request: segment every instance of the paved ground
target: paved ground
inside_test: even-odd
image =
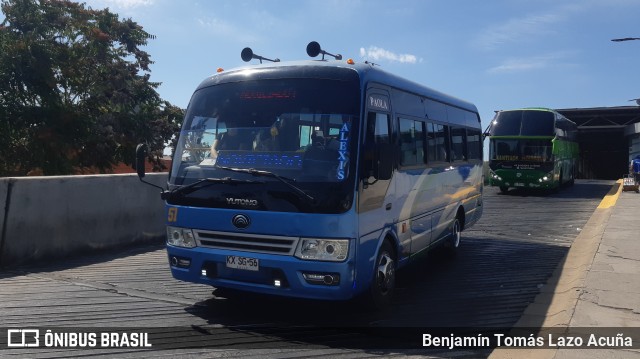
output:
[[[530,327],[557,328],[574,333],[596,334],[598,338],[605,337],[634,337],[634,348],[639,348],[640,334],[640,195],[632,191],[623,191],[620,180],[596,209],[583,230],[575,240],[564,261],[560,264],[535,301],[526,310],[515,327]],[[498,348],[492,353],[491,358],[550,358],[559,359],[582,358],[640,358],[640,349],[587,349],[564,348],[527,350]]]
[[[166,255],[161,245],[150,248],[135,248],[91,258],[76,258],[43,267],[0,273],[0,326],[64,327],[124,327],[137,326],[178,329],[172,335],[188,340],[194,330],[217,334],[207,341],[209,348],[174,351],[154,351],[153,355],[206,357],[316,357],[325,356],[364,357],[414,354],[449,357],[544,358],[640,358],[640,352],[631,350],[596,350],[556,349],[473,351],[404,351],[400,353],[343,350],[339,344],[314,349],[295,326],[301,323],[336,323],[335,317],[365,326],[417,326],[422,328],[482,325],[546,328],[580,328],[595,332],[597,327],[617,333],[623,328],[635,328],[635,338],[640,338],[640,264],[640,194],[620,191],[619,185],[607,194],[612,182],[582,181],[553,195],[538,195],[512,191],[506,195],[498,194],[495,188],[486,188],[486,211],[481,222],[464,234],[464,247],[455,262],[432,258],[402,278],[397,299],[390,311],[379,316],[360,316],[343,306],[271,299],[231,301],[217,300],[209,288],[171,280],[167,269]],[[24,351],[17,349],[0,352],[0,357],[38,357],[85,356],[90,352],[79,350]],[[292,343],[274,351],[257,350],[252,352],[211,349],[217,345],[226,349],[230,340],[246,341],[247,337],[262,348]],[[91,353],[95,355],[140,357],[144,352],[111,349]],[[243,325],[276,325],[285,332],[243,331]],[[349,338],[339,333],[338,342]],[[336,337],[327,331],[319,334]]]

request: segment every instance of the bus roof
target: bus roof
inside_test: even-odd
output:
[[[249,75],[253,79],[303,78],[350,79],[358,79],[363,87],[372,82],[381,84],[406,91],[444,103],[458,107],[477,113],[477,109],[475,105],[464,100],[451,96],[401,77],[390,73],[371,63],[356,63],[349,65],[346,61],[332,60],[306,60],[302,61],[296,61],[278,62],[241,67],[216,73],[202,81],[197,89],[224,83],[245,81]]]
[[[544,107],[528,107],[526,108],[520,108],[516,109],[502,110],[496,111],[496,115],[502,112],[519,111],[535,111],[546,112],[550,112],[555,114],[561,118],[574,124],[575,126],[575,123],[557,111],[553,109]]]
[[[514,109],[502,110],[496,111],[499,112],[518,111],[541,111],[552,112],[556,112],[556,111],[550,108],[542,107],[527,107],[525,108],[518,108]]]

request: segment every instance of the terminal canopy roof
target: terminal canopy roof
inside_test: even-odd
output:
[[[555,109],[560,113],[577,124],[579,130],[615,129],[618,128],[623,129],[629,125],[640,121],[640,106],[623,106],[619,107],[606,107]]]

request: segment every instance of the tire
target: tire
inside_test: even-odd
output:
[[[500,186],[499,188],[502,193],[507,193],[509,188],[506,186]]]
[[[384,309],[388,307],[395,291],[396,277],[396,263],[394,251],[388,241],[384,241],[376,258],[372,283],[370,293],[370,307],[373,309]]]
[[[457,252],[461,242],[461,231],[462,229],[460,220],[457,215],[452,224],[451,229],[451,234],[447,239],[444,244],[447,249],[450,253],[455,255]]]
[[[563,185],[563,179],[562,170],[561,170],[559,178],[558,184],[553,190],[553,192],[557,193],[562,189]]]
[[[571,174],[570,173],[571,177],[571,178],[569,182],[568,183],[569,186],[573,186],[575,183],[575,178],[576,176],[575,169],[572,169]]]
[[[558,187],[560,188],[563,187],[564,183],[563,182],[563,173],[561,168],[559,179],[559,183]]]

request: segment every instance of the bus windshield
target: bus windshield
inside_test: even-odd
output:
[[[490,159],[498,161],[517,161],[540,162],[547,162],[552,161],[552,141],[549,139],[522,139],[491,139],[490,154]]]
[[[490,131],[490,136],[554,136],[555,132],[554,127],[554,115],[551,111],[529,110],[500,111],[496,116],[492,124]]]
[[[234,181],[220,181],[196,191],[192,190],[178,198],[169,199],[170,203],[199,206],[233,208],[235,202],[227,200],[241,195],[255,197],[256,209],[284,211],[342,212],[353,196],[359,112],[359,85],[356,81],[308,79],[277,79],[227,83],[200,89],[192,97],[174,154],[169,184],[171,188],[188,185],[201,180],[229,178]],[[238,183],[261,183],[259,189]],[[224,193],[224,198],[217,198],[211,192]],[[308,198],[320,199],[311,202]]]

